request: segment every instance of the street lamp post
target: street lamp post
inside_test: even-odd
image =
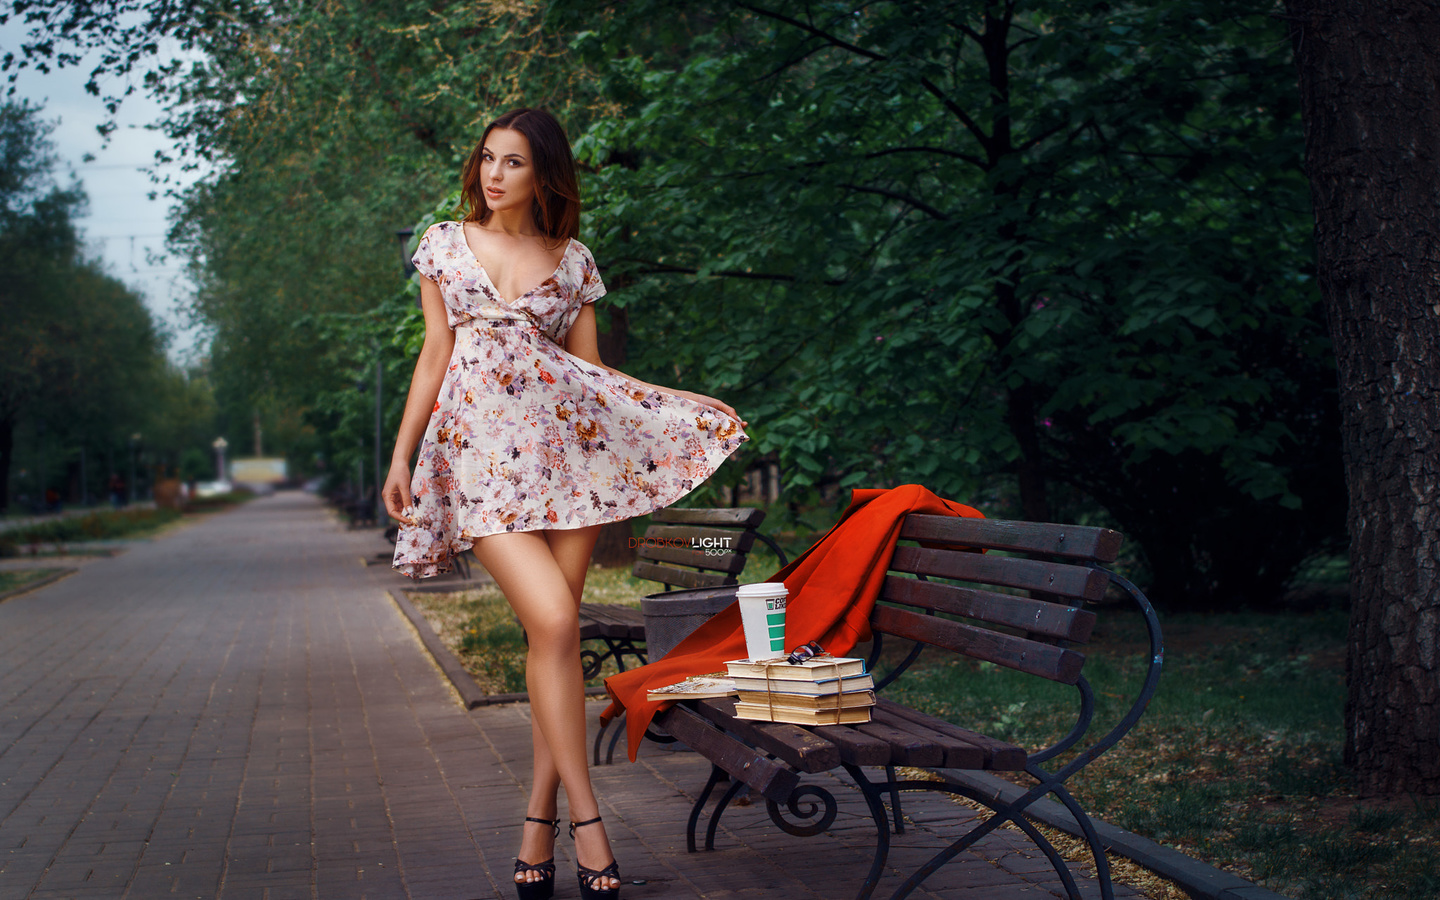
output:
[[[376,489],[375,510],[377,523],[385,523],[387,515],[381,490],[383,484],[382,467],[383,415],[383,361],[377,345],[375,368],[375,424],[374,447],[374,481]],[[399,247],[401,258],[401,270],[404,278],[409,279],[416,271],[409,248],[409,243],[414,234],[413,229],[407,227],[396,230],[395,234]],[[417,308],[421,305],[417,294],[416,303]]]
[[[376,487],[375,512],[377,525],[384,525],[386,512],[381,491],[383,485],[381,464],[382,452],[382,415],[383,369],[378,346],[377,345],[375,368],[375,418],[374,449],[374,483]]]
[[[137,432],[132,434],[129,439],[130,458],[129,485],[129,503],[133,504],[137,501],[136,466],[139,445],[142,438],[141,434]]]
[[[396,231],[396,237],[400,248],[403,276],[408,279],[416,271],[411,258],[408,245],[414,234],[413,230],[407,227]]]
[[[226,482],[225,451],[228,446],[228,443],[223,436],[218,438],[211,444],[216,454],[216,460],[217,482]]]

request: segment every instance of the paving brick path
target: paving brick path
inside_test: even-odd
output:
[[[509,881],[530,764],[528,706],[514,705],[466,712],[385,593],[397,576],[359,561],[377,549],[374,534],[345,532],[310,495],[280,494],[216,516],[97,564],[47,588],[0,603],[0,899],[24,898],[408,898],[420,900],[514,897]],[[691,855],[684,850],[683,822],[707,769],[693,754],[646,753],[639,764],[620,763],[595,770],[596,787],[625,877],[647,882],[624,888],[626,898],[850,897],[868,862],[868,821],[858,817],[858,795],[837,784],[843,810],[830,833],[806,840],[776,832],[760,804],[728,812],[715,853]],[[1056,896],[1055,878],[1025,845],[999,834],[945,868],[918,896],[966,899]],[[914,868],[932,825],[965,811],[941,799],[917,800],[905,807],[916,824],[897,839],[892,861],[898,869]],[[557,897],[577,897],[569,842],[561,835]],[[887,896],[900,879],[892,873],[876,896]]]

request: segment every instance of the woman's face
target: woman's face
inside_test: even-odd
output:
[[[523,134],[512,129],[494,128],[489,133],[482,148],[481,184],[487,206],[496,213],[516,209],[529,209],[534,195],[534,168],[529,142]]]

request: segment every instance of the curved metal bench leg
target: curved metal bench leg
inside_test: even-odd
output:
[[[719,821],[724,811],[736,795],[746,785],[737,779],[733,781],[731,785],[721,797],[711,815],[707,826],[705,848],[708,852],[714,850],[714,839],[718,826]]]
[[[593,765],[598,766],[601,764],[600,759],[600,749],[607,731],[611,725],[619,721],[623,716],[623,710],[621,715],[609,722],[602,722],[594,740],[592,757]],[[617,728],[617,734],[624,730]],[[612,743],[612,754],[613,752],[613,741]]]
[[[876,849],[869,872],[855,900],[869,900],[881,877],[888,854],[890,843],[890,827],[884,806],[881,800],[882,793],[879,787],[869,780],[859,767],[845,762],[843,767],[861,791],[865,798],[877,831],[877,840]]]
[[[887,781],[890,786],[891,811],[894,825],[894,833],[903,834],[904,830],[901,805],[898,789],[894,786],[896,782],[895,772],[892,764],[885,765]]]
[[[983,793],[953,783],[908,780],[892,783],[893,788],[907,787],[919,790],[931,790],[959,795],[975,801],[994,812],[991,816],[938,853],[908,877],[892,896],[892,900],[901,900],[950,860],[1007,822],[1014,824],[1044,853],[1059,877],[1070,900],[1082,900],[1077,884],[1065,861],[1051,844],[1022,813],[1034,800],[1053,791],[1053,786],[1036,786],[1012,803],[1000,805]],[[1100,885],[1106,900],[1113,900],[1113,891],[1106,881]]]
[[[701,812],[713,789],[720,781],[729,776],[722,769],[712,764],[712,770],[705,786],[693,806],[687,822],[686,834],[687,844],[687,852],[696,853],[695,828]],[[713,849],[712,845],[706,849]]]
[[[606,764],[612,764],[617,744],[626,733],[626,729],[619,726],[620,720],[624,718],[623,714],[615,720],[617,727],[611,738],[606,756]]]
[[[1051,792],[1067,809],[1080,827],[1090,850],[1096,869],[1096,879],[1100,888],[1102,900],[1114,900],[1114,890],[1107,856],[1090,817],[1062,784],[1056,784],[1051,787]]]

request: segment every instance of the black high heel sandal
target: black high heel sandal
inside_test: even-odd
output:
[[[590,869],[578,863],[578,849],[577,852],[577,874],[582,900],[617,900],[620,888],[600,889],[595,886],[601,879],[610,878],[620,881],[618,861],[613,860],[609,865],[598,871]],[[576,828],[601,822],[601,816],[582,822],[570,822],[569,835],[573,840]]]
[[[542,877],[533,881],[516,881],[515,885],[519,900],[549,900],[553,896],[555,869],[553,854],[550,859],[540,863],[532,864],[524,862],[516,857],[514,870],[516,875],[529,872],[538,872]],[[548,825],[554,829],[554,836],[558,837],[560,822],[559,818],[552,820],[526,816],[525,821]]]

